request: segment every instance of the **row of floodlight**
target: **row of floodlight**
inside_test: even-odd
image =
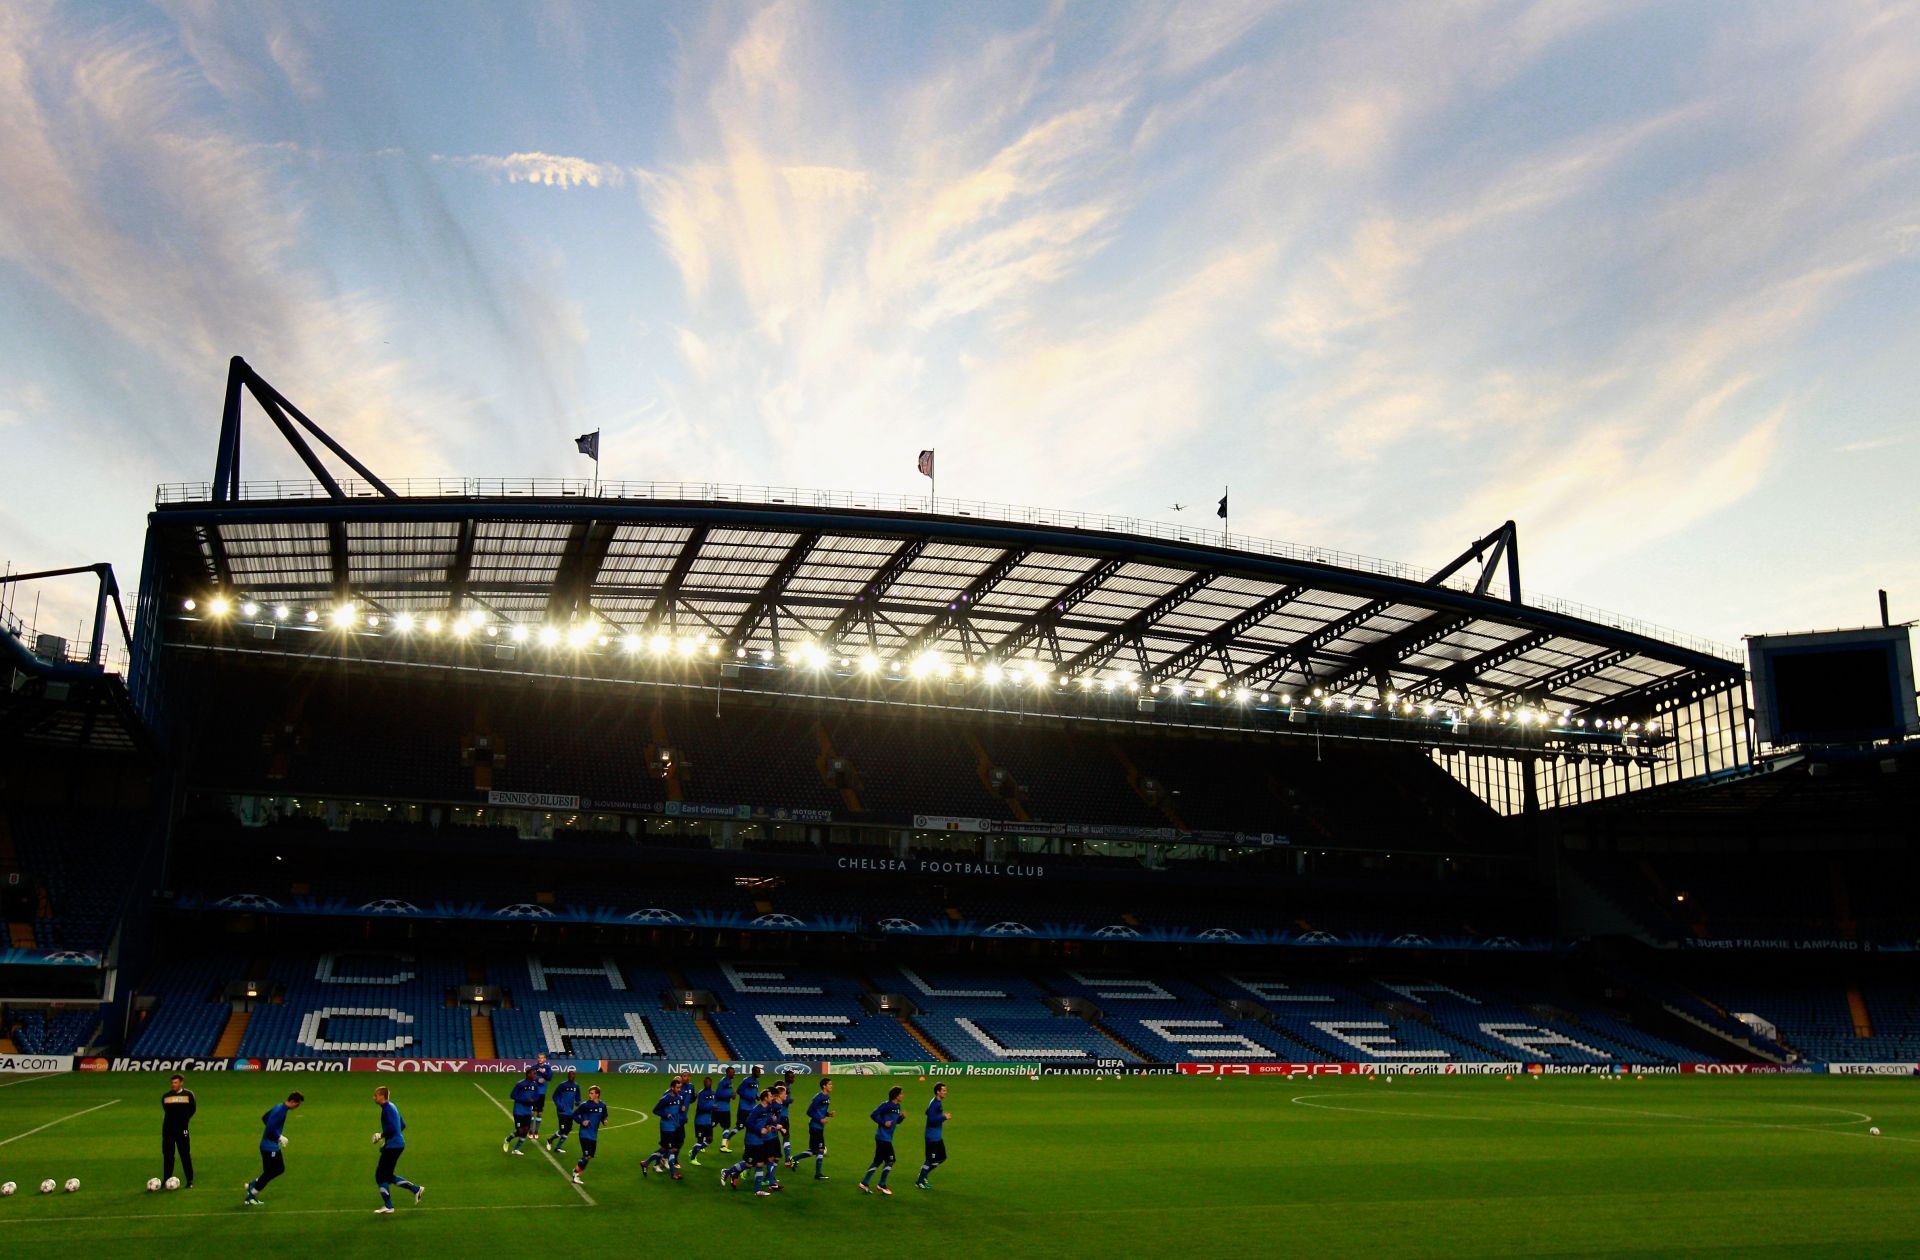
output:
[[[1158,683],[1127,668],[1069,675],[1037,661],[954,663],[936,650],[924,651],[904,662],[869,653],[842,657],[809,640],[784,650],[788,665],[814,673],[832,668],[870,677],[906,678],[923,681],[977,681],[989,687],[1008,686],[1136,695],[1202,702],[1213,700],[1286,709],[1417,717],[1453,722],[1493,721],[1543,729],[1555,726],[1653,736],[1661,731],[1661,720],[1597,719],[1575,718],[1571,706],[1556,713],[1544,707],[1499,708],[1431,702],[1389,692],[1379,699],[1327,695],[1324,689],[1275,692],[1183,682]],[[618,648],[629,655],[688,659],[720,657],[721,645],[704,634],[687,636],[615,634],[593,618],[563,626],[495,622],[477,610],[452,615],[366,612],[350,601],[328,609],[302,608],[299,621],[341,630],[469,640],[476,636],[578,650]],[[203,603],[191,597],[183,601],[184,610],[221,621],[236,612],[246,621],[287,623],[295,614],[285,603],[268,607],[215,594]],[[734,648],[733,657],[772,666],[777,658],[773,649]]]

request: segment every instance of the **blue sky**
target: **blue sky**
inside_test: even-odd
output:
[[[1235,530],[1435,566],[1506,518],[1519,521],[1527,586],[1712,637],[1868,622],[1881,585],[1900,616],[1919,614],[1920,5],[1871,3],[935,4],[39,4],[0,5],[0,554],[21,569],[111,559],[131,587],[154,483],[209,478],[227,356],[240,353],[385,476],[587,475],[570,437],[604,429],[604,476],[920,492],[915,453],[937,447],[943,495],[1191,520],[1232,483]],[[248,477],[299,474],[260,425],[248,447]]]

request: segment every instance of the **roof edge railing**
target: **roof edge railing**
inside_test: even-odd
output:
[[[710,503],[855,510],[913,514],[1094,531],[1208,546],[1426,583],[1430,572],[1412,565],[1351,552],[1115,514],[924,496],[703,482],[619,481],[551,478],[413,478],[389,480],[382,488],[361,479],[342,478],[338,483],[348,498],[390,499],[385,490],[402,499],[582,499]],[[1736,663],[1745,659],[1736,647],[1574,601],[1529,591],[1523,605],[1588,621]],[[236,501],[272,502],[307,499],[338,501],[328,488],[315,480],[245,481],[234,488]],[[165,482],[156,487],[155,506],[212,502],[211,482]],[[1441,583],[1452,589],[1472,591],[1475,579],[1470,571]]]

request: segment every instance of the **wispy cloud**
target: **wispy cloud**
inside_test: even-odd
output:
[[[433,160],[450,166],[463,167],[496,175],[512,183],[534,184],[562,188],[620,188],[629,182],[629,171],[621,166],[580,158],[537,152],[527,152],[504,155],[435,155]]]

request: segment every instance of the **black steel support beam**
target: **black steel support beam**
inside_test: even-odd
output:
[[[1544,631],[1532,631],[1498,647],[1445,667],[1428,680],[1407,690],[1407,699],[1436,698],[1457,687],[1464,688],[1477,679],[1485,670],[1494,668],[1516,659],[1556,636]]]
[[[1032,553],[1022,547],[1004,551],[959,593],[943,612],[926,621],[903,642],[899,652],[903,659],[910,659],[937,640],[946,629],[956,625],[965,626],[975,604],[1008,577]]]
[[[1203,636],[1184,647],[1161,663],[1157,672],[1157,678],[1170,680],[1186,677],[1210,655],[1221,657],[1225,674],[1233,673],[1229,646],[1273,613],[1298,599],[1313,588],[1296,584],[1283,587]]]
[[[1355,680],[1388,673],[1408,657],[1436,644],[1475,619],[1464,615],[1438,614],[1415,623],[1357,653],[1353,664],[1317,683],[1331,695]]]
[[[762,623],[774,617],[774,610],[787,585],[821,540],[822,534],[815,532],[800,536],[791,546],[777,568],[768,576],[746,611],[734,624],[727,636],[728,641],[738,647],[744,647]],[[779,638],[776,623],[775,640]]]
[[[1128,561],[1123,557],[1112,557],[1102,561],[1059,592],[1040,609],[995,643],[989,654],[992,658],[1005,660],[1034,643],[1051,636],[1054,628],[1072,609],[1096,591]]]
[[[457,615],[464,610],[474,557],[477,523],[470,517],[461,519],[454,555],[449,564],[447,579],[450,609]]]
[[[835,645],[841,634],[859,620],[869,625],[870,637],[874,608],[932,541],[925,537],[905,539],[878,568],[850,603],[836,615],[818,637],[823,645]]]
[[[1217,574],[1203,570],[1192,575],[1062,664],[1062,671],[1070,676],[1085,670],[1098,669],[1129,644],[1140,644],[1145,633],[1184,602],[1213,582]]]
[[[691,568],[698,558],[710,533],[710,527],[703,524],[693,528],[685,539],[673,565],[663,581],[662,586],[644,621],[645,629],[650,632],[656,629],[664,618],[668,618],[676,603],[682,586]]]
[[[573,524],[549,593],[547,613],[550,620],[563,621],[576,618],[584,611],[591,611],[590,594],[618,526],[610,521],[584,519]]]

